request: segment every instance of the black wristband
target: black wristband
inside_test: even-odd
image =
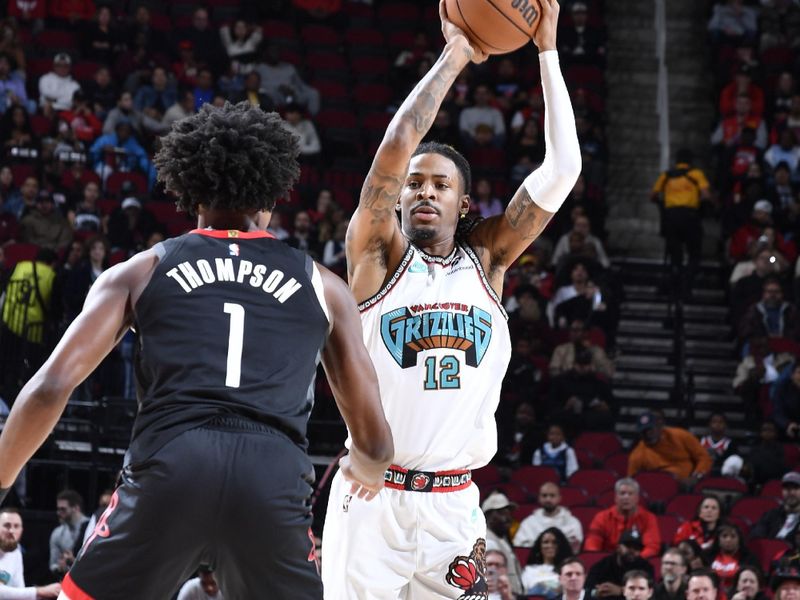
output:
[[[0,488],[0,504],[1,506],[11,488]]]

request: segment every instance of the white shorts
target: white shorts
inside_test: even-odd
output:
[[[370,503],[349,495],[350,486],[338,471],[332,482],[322,541],[322,575],[325,600],[449,600],[485,597],[485,582],[482,578],[486,528],[484,516],[479,507],[479,491],[474,483],[463,490],[451,492],[413,492],[385,488]]]

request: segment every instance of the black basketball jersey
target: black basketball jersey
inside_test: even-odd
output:
[[[314,377],[329,327],[320,276],[309,257],[263,232],[197,230],[156,246],[161,259],[135,307],[138,342],[135,362],[139,410],[134,426],[128,462],[144,460],[177,435],[219,416],[235,415],[270,424],[288,433],[297,443],[305,446],[306,425],[313,403]]]

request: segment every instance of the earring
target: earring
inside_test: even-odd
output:
[[[465,212],[461,212],[460,214],[460,218],[463,219],[465,218],[467,213]]]
[[[401,208],[399,204],[396,204],[395,209],[398,213],[401,209]]]

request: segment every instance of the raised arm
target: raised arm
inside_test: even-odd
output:
[[[543,15],[532,40],[538,48],[545,105],[545,135],[546,151],[543,163],[527,177],[510,202],[504,214],[484,220],[471,232],[470,241],[481,255],[484,267],[496,292],[501,293],[503,273],[539,235],[573,188],[581,170],[581,156],[570,97],[561,72],[556,47],[556,32],[559,9],[558,0],[540,0]]]
[[[445,48],[437,61],[426,75],[415,87],[394,116],[377,151],[362,188],[358,207],[350,222],[346,240],[346,247],[350,285],[357,300],[362,301],[376,293],[383,284],[386,274],[398,264],[406,246],[395,213],[395,206],[405,180],[409,161],[413,153],[430,128],[446,94],[460,72],[470,61],[481,62],[486,58],[482,52],[472,47],[461,30],[448,21],[443,0],[439,4],[443,32],[446,42]]]
[[[382,407],[377,376],[363,341],[361,323],[357,308],[349,289],[341,279],[323,267],[316,265],[321,274],[332,328],[322,356],[323,365],[338,406],[352,438],[351,453],[340,462],[344,476],[353,483],[353,492],[370,500],[383,487],[385,471],[392,459],[394,452],[392,435]]]
[[[137,296],[155,264],[154,252],[144,252],[131,260],[104,272],[91,287],[81,313],[70,326],[47,361],[27,383],[19,393],[0,437],[0,488],[6,489],[12,485],[21,469],[46,439],[60,417],[72,391],[96,368],[124,334],[132,321],[132,299]]]

